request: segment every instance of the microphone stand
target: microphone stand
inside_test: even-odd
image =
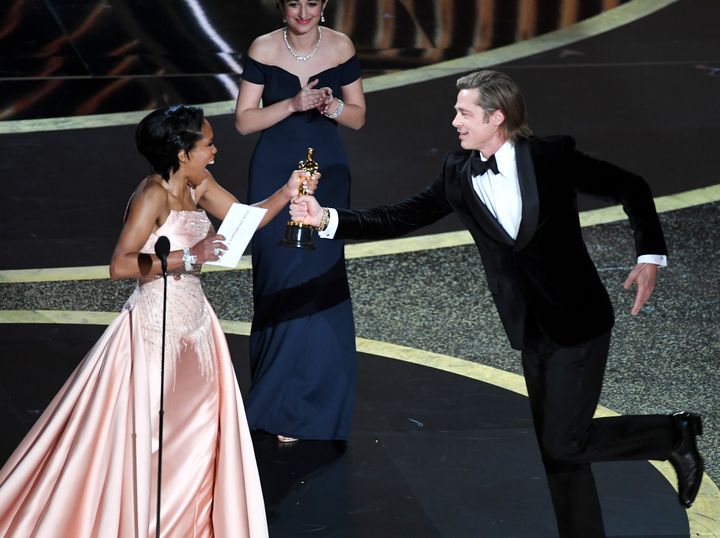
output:
[[[167,290],[167,256],[170,250],[170,244],[167,236],[160,236],[156,242],[155,247],[156,255],[160,258],[163,278],[163,309],[161,339],[160,391],[159,430],[158,464],[157,481],[156,531],[156,538],[160,538],[161,495],[162,459],[163,435],[164,403],[164,374],[165,352],[166,314]]]

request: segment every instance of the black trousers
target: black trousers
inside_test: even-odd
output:
[[[676,436],[671,418],[666,415],[639,415],[592,419],[600,396],[610,341],[610,332],[578,346],[564,347],[554,343],[534,324],[527,329],[522,354],[523,367],[537,437],[546,473],[561,538],[604,538],[605,534],[600,505],[590,464],[597,461],[667,459],[676,442]]]

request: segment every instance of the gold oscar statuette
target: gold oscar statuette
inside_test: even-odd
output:
[[[313,226],[291,220],[287,223],[284,237],[278,243],[283,246],[311,250],[316,248],[312,240]],[[307,156],[305,161],[299,161],[299,169],[304,171],[311,175],[318,172],[319,166],[317,162],[313,160],[314,148],[307,148]],[[299,186],[299,194],[304,195],[308,194],[303,184]]]

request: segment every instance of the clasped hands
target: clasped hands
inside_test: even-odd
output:
[[[321,174],[317,172],[311,174],[307,171],[301,170],[296,170],[293,173],[287,185],[293,193],[290,203],[290,216],[293,221],[304,225],[316,228],[320,226],[322,218],[323,210],[313,195],[317,187]],[[297,186],[293,189],[294,181],[298,181]],[[300,186],[304,188],[304,192],[300,191]]]
[[[304,86],[292,99],[292,106],[294,111],[299,112],[303,112],[315,108],[324,115],[331,114],[338,106],[336,98],[333,96],[332,89],[328,87],[314,88],[319,83],[319,79],[314,79]]]

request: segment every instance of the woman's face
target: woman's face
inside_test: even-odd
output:
[[[281,9],[288,28],[296,33],[302,34],[315,29],[319,24],[321,16],[325,3],[319,0],[287,0],[280,3]]]
[[[199,185],[202,181],[209,173],[207,170],[207,166],[213,163],[217,153],[217,149],[214,143],[213,136],[213,130],[206,118],[203,122],[202,132],[202,136],[187,153],[186,172],[190,182],[195,186]]]

